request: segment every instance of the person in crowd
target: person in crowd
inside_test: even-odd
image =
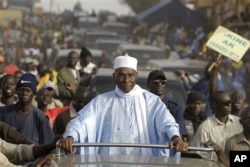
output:
[[[51,70],[46,64],[40,63],[37,67],[37,71],[38,75],[36,76],[39,82],[38,83],[37,88],[38,90],[42,88],[45,82],[46,83],[48,80],[49,82],[52,78],[52,74]]]
[[[56,119],[54,125],[53,130],[55,134],[60,134],[61,136],[64,132],[69,121],[76,117],[78,112],[87,104],[87,98],[89,93],[89,89],[88,88],[83,86],[79,86],[76,90],[74,96],[74,97],[70,104],[70,108],[67,110],[59,114]],[[94,98],[93,96],[92,98]]]
[[[61,107],[63,107],[63,102],[62,104],[61,100],[58,99],[58,89],[56,83],[55,85],[52,81],[48,81],[44,83],[43,88],[46,88],[50,93],[52,98],[51,98],[47,107],[49,109]]]
[[[241,113],[241,112],[244,108],[245,103],[244,98],[242,92],[241,92],[237,90],[235,90],[232,94],[231,92],[232,105],[232,109],[231,114],[235,115],[240,117]]]
[[[15,80],[16,78],[16,83],[19,82],[19,81],[24,73],[20,70],[18,72],[17,70],[14,74]]]
[[[37,67],[39,64],[39,63],[36,59],[28,57],[26,58],[25,58],[23,62],[23,66],[22,70],[25,70],[22,72],[26,73],[30,73],[36,76],[36,78],[38,74]]]
[[[205,104],[206,104],[204,111],[208,117],[213,115],[212,111],[210,107],[210,95],[212,91],[211,92],[210,85],[211,81],[213,80],[215,81],[214,77],[216,77],[216,84],[215,86],[217,90],[224,90],[224,85],[218,72],[217,73],[217,74],[212,75],[212,70],[214,71],[218,70],[219,72],[221,59],[215,59],[212,61],[210,61],[204,69],[204,76],[199,79],[196,83],[192,84],[189,83],[191,83],[189,79],[188,73],[184,71],[180,71],[180,77],[183,81],[184,87],[185,87],[187,91],[194,90],[198,91],[203,95]],[[218,64],[214,67],[216,67],[216,69],[209,69],[212,64]]]
[[[71,101],[73,97],[74,92],[77,86],[79,85],[80,81],[80,74],[78,70],[77,71],[76,66],[78,59],[78,53],[75,51],[70,51],[68,55],[68,59],[67,66],[62,68],[58,73],[57,77],[57,81],[59,93],[60,100],[62,101],[65,106],[70,104]]]
[[[44,112],[49,121],[50,126],[53,130],[54,122],[55,120],[58,115],[62,112],[63,112],[69,108],[69,106],[59,107],[52,108],[48,108],[49,102],[51,101],[52,97],[51,93],[45,88],[43,88],[38,91],[36,96],[35,99],[37,102],[37,108]]]
[[[250,60],[249,55],[250,57],[250,52],[248,49],[245,56],[244,55],[242,59],[243,64],[242,67],[237,70],[236,70],[235,74],[233,78],[232,85],[233,85],[235,89],[239,90],[243,95],[243,96],[246,101],[249,101],[250,97],[250,76],[249,78],[250,72]]]
[[[229,167],[230,165],[229,166],[230,151],[249,151],[250,149],[250,126],[250,107],[248,107],[243,109],[240,116],[240,120],[239,120],[242,125],[243,129],[243,131],[238,133],[226,140],[225,146],[225,150],[222,149],[219,145],[214,142],[210,141],[206,142],[206,145],[211,146],[213,147],[216,154],[218,158],[219,162],[221,162],[224,166]]]
[[[201,93],[197,91],[190,91],[188,94],[187,99],[186,106],[185,110],[183,114],[185,121],[188,134],[186,139],[188,143],[191,143],[196,132],[201,123],[206,120],[207,116],[206,115],[203,111],[204,105],[204,99]]]
[[[0,102],[0,106],[11,105],[9,104],[14,104],[18,101],[18,97],[16,95],[16,90],[15,92],[16,84],[16,80],[14,76],[9,74],[7,74],[1,78],[1,93],[2,91]]]
[[[19,71],[19,67],[15,64],[15,60],[10,53],[6,53],[5,57],[6,59],[5,58],[6,62],[5,60],[4,72],[7,74],[11,74],[12,75],[17,71]]]
[[[27,73],[22,76],[20,81],[16,84],[16,90],[18,97],[18,102],[15,104],[5,106],[0,108],[0,121],[6,122],[13,127],[17,129],[17,131],[21,133],[36,144],[44,144],[49,142],[53,139],[54,135],[47,119],[43,113],[38,109],[32,105],[33,99],[37,91],[36,89],[37,83],[36,77],[33,74]]]
[[[92,100],[82,109],[78,113],[77,117],[69,122],[63,135],[64,139],[60,140],[59,146],[71,153],[88,154],[118,154],[143,155],[163,155],[172,156],[170,149],[144,148],[129,148],[109,147],[81,148],[77,149],[71,146],[73,142],[77,142],[84,143],[88,142],[103,143],[107,142],[118,143],[135,143],[158,144],[167,144],[177,152],[185,150],[189,145],[183,141],[180,135],[178,125],[166,106],[159,97],[141,88],[136,82],[138,78],[137,63],[137,59],[126,54],[123,56],[117,56],[114,61],[114,71],[113,76],[116,83],[116,87],[115,90],[99,95]]]
[[[49,142],[51,143],[41,145],[27,144],[15,144],[9,143],[4,140],[0,138],[0,157],[1,161],[0,162],[0,166],[13,166],[21,165],[24,163],[31,162],[30,166],[42,166],[46,164],[47,160],[50,160],[50,157],[48,156],[37,161],[34,160],[38,159],[38,158],[48,154],[53,150],[56,148],[56,143],[60,138],[59,136],[54,138],[55,139]]]
[[[4,122],[0,121],[0,138],[10,143],[15,144],[32,144],[33,142],[25,137],[25,136],[20,133],[14,128],[12,127],[8,124]]]
[[[243,128],[243,130],[242,132],[238,131],[238,133],[227,140],[225,146],[225,153],[228,158],[229,158],[229,155],[230,151],[250,151],[250,107],[248,107],[242,110],[240,117],[240,120],[239,120]]]
[[[240,113],[244,107],[245,105],[245,101],[243,93],[239,90],[235,88],[235,90],[230,94],[232,103],[232,109],[231,114],[235,115],[240,117]],[[211,71],[211,75],[210,88],[210,94],[218,90],[216,84],[217,86],[218,78],[219,77],[217,77],[219,73],[221,64],[224,61],[222,60],[216,62],[212,70]]]
[[[92,61],[92,56],[91,52],[87,49],[88,48],[82,47],[80,55],[80,64],[78,68],[80,73],[81,79],[81,85],[86,86],[88,86],[90,81],[95,73],[96,73],[97,69],[97,67]]]
[[[242,127],[239,121],[239,117],[230,114],[231,112],[231,99],[229,94],[224,91],[217,91],[212,94],[210,99],[211,105],[211,109],[213,110],[214,114],[213,116],[209,117],[202,123],[200,125],[197,130],[193,140],[192,145],[199,147],[201,143],[204,143],[210,140],[216,142],[224,151],[225,145],[225,141],[229,138],[238,133],[242,131]]]
[[[179,104],[174,101],[169,99],[165,94],[167,90],[167,79],[165,75],[162,71],[158,70],[154,70],[150,72],[148,76],[147,83],[150,92],[151,92],[160,97],[165,104],[168,109],[175,119],[176,121],[179,125],[179,130],[182,137],[186,137],[187,135],[187,131],[185,122],[183,117],[183,113],[181,108]]]

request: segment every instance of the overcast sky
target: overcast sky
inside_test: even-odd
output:
[[[119,0],[41,0],[41,3],[45,10],[45,11],[49,11],[50,9],[50,1],[54,1],[52,10],[57,12],[59,11],[63,11],[64,9],[68,9],[72,10],[77,1],[80,1],[82,5],[83,10],[90,12],[94,9],[97,13],[100,9],[105,10],[109,10],[118,14],[119,15],[126,15],[130,13],[130,9],[127,5],[123,4],[121,4]]]

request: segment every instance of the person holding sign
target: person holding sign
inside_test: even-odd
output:
[[[207,116],[211,116],[213,113],[211,110],[209,103],[210,89],[210,82],[211,80],[215,80],[216,81],[216,83],[215,85],[217,90],[224,90],[224,83],[223,83],[219,74],[215,76],[216,75],[211,75],[212,73],[211,69],[209,70],[212,64],[219,64],[220,59],[215,59],[215,60],[208,62],[207,66],[204,69],[204,76],[200,78],[200,80],[194,84],[190,84],[192,83],[189,81],[185,71],[182,71],[181,75],[180,73],[180,78],[182,79],[184,87],[185,87],[187,91],[191,91],[192,90],[200,92],[203,95],[204,99],[204,104],[206,104],[205,109],[206,110],[204,110]],[[217,77],[215,79],[213,77]]]

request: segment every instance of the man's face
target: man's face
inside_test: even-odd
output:
[[[193,116],[199,116],[203,109],[203,102],[201,101],[191,101],[193,102],[188,102],[187,107],[189,111],[189,113]]]
[[[164,94],[166,90],[166,84],[167,80],[163,78],[159,77],[160,78],[156,78],[154,79],[149,81],[148,85],[149,89],[149,91],[159,96],[165,95]]]
[[[83,58],[80,60],[80,63],[83,68],[84,67],[88,65],[92,60],[92,57],[91,56],[87,56]]]
[[[235,110],[241,110],[244,104],[244,99],[242,93],[241,93],[238,91],[237,91],[233,93],[231,97],[232,101],[232,109]]]
[[[36,99],[39,106],[47,106],[51,100],[52,98],[51,94],[50,93],[47,89],[43,89],[39,91],[36,96]]]
[[[73,68],[75,68],[76,65],[78,60],[78,56],[77,53],[73,53],[75,52],[71,53],[68,57],[68,67]]]
[[[229,94],[225,93],[222,94],[218,96],[220,97],[217,97],[217,99],[215,103],[216,103],[216,114],[222,116],[223,116],[227,115],[231,113],[231,96],[230,98]]]
[[[244,131],[250,133],[250,108],[247,108],[243,115],[241,116],[240,123],[242,124]]]
[[[20,87],[19,89],[18,87],[17,93],[19,101],[20,102],[27,105],[32,103],[34,95],[34,93],[31,88],[27,87]]]
[[[86,98],[89,92],[77,92],[74,98],[74,107],[77,112],[83,108],[86,104]]]
[[[2,92],[3,96],[7,97],[11,97],[14,96],[15,92],[16,85],[16,81],[14,77],[8,77],[7,80],[6,78],[2,84]]]
[[[134,87],[137,81],[138,77],[138,72],[133,69],[129,68],[121,67],[123,68],[120,68],[116,69],[114,74],[113,74],[116,84],[120,90],[121,90],[125,93],[127,93],[131,91]]]

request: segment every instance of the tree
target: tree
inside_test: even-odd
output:
[[[137,14],[147,9],[160,2],[162,0],[119,0],[123,3],[128,5],[131,9],[132,10]]]

